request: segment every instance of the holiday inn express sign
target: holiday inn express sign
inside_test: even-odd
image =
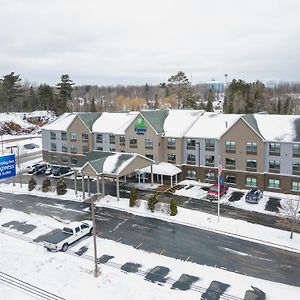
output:
[[[144,135],[145,131],[146,133],[147,125],[146,127],[145,122],[143,118],[141,117],[139,117],[136,122],[135,125],[135,132],[140,135]]]
[[[15,176],[16,174],[16,164],[15,155],[7,155],[3,156],[0,156],[0,179],[2,179]]]

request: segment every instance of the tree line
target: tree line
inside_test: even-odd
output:
[[[203,109],[207,111],[213,111],[215,103],[219,100],[224,100],[222,108],[222,101],[219,102],[224,113],[252,113],[264,111],[271,113],[286,114],[292,114],[299,113],[300,107],[296,96],[300,94],[300,83],[281,83],[266,87],[261,81],[247,82],[241,79],[233,79],[225,88],[225,92],[214,90],[205,83],[192,85],[184,71],[180,71],[170,77],[166,81],[155,85],[131,85],[125,86],[121,85],[113,86],[81,85],[75,85],[68,74],[61,75],[60,80],[54,87],[46,83],[37,86],[22,82],[20,75],[13,72],[4,76],[0,80],[0,112],[44,110],[51,110],[59,114],[69,111],[84,111],[88,112],[101,111],[121,111],[147,109],[171,108],[184,109]]]

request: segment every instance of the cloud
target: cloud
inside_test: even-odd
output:
[[[191,0],[182,1],[176,0],[129,0],[125,1],[119,0],[106,1],[92,0],[87,1],[77,0],[43,0],[12,1],[1,0],[0,22],[1,30],[0,64],[1,76],[12,71],[20,73],[22,78],[39,83],[47,82],[53,84],[58,82],[62,73],[68,73],[77,84],[109,84],[158,83],[166,80],[172,74],[180,70],[193,77],[193,82],[209,80],[213,77],[222,80],[225,72],[231,77],[241,77],[247,80],[254,80],[258,78],[265,80],[298,80],[300,73],[298,54],[300,49],[299,40],[300,20],[297,14],[300,8],[300,3],[296,0],[255,0],[241,1],[237,0],[217,1]]]

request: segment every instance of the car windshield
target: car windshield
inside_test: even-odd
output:
[[[218,192],[218,187],[212,187],[210,190],[214,192]]]

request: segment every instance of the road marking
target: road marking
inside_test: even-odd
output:
[[[115,241],[118,242],[121,240],[121,237],[120,237]]]
[[[161,251],[160,254],[161,256],[165,251],[165,249]]]
[[[134,247],[137,249],[144,243],[142,241],[138,246]]]
[[[190,259],[190,256],[189,256],[184,260],[187,261]]]

